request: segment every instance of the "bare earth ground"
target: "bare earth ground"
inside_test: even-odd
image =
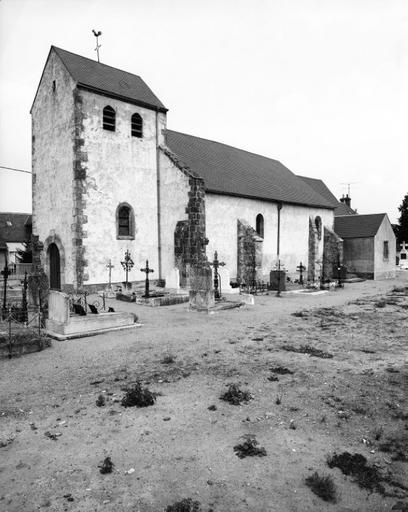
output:
[[[164,511],[167,506],[188,496],[200,502],[202,511],[335,511],[376,512],[390,510],[397,502],[408,503],[408,458],[408,451],[408,293],[386,295],[395,286],[408,286],[408,272],[391,281],[346,284],[345,289],[317,295],[256,296],[256,305],[206,315],[189,311],[186,304],[155,309],[112,301],[115,308],[137,312],[143,328],[64,342],[53,342],[52,347],[41,352],[0,362],[0,483],[0,511]],[[365,490],[337,468],[328,468],[327,456],[346,451],[361,454],[394,484],[384,484],[383,492]],[[138,379],[158,394],[156,404],[147,408],[122,407],[123,388]],[[317,471],[321,475],[331,475],[337,489],[337,503],[324,502],[305,485],[305,478]],[[246,433],[254,435],[267,456],[238,458],[233,449]],[[248,403],[236,406],[218,399],[230,383],[237,383],[254,396]],[[332,354],[334,358],[321,358],[283,350],[283,346],[299,347],[306,344]],[[295,373],[279,376],[276,382],[267,379],[275,374],[269,369],[281,365]],[[108,455],[114,463],[113,473],[101,474],[98,467]],[[396,450],[380,451],[381,443],[393,439],[400,443],[399,457]],[[105,407],[97,407],[95,403],[101,393],[107,398]],[[165,364],[161,361],[168,355],[176,356],[173,363]]]

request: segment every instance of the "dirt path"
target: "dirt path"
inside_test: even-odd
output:
[[[65,342],[54,342],[52,348],[17,359],[0,361],[0,443],[8,444],[0,449],[0,511],[159,511],[187,496],[200,502],[202,511],[379,511],[390,510],[397,501],[408,502],[404,485],[408,485],[407,461],[393,460],[398,451],[393,444],[388,452],[380,451],[380,445],[400,437],[404,443],[408,417],[408,295],[393,297],[385,294],[395,286],[408,286],[408,274],[401,273],[397,281],[348,284],[345,289],[320,295],[257,296],[255,305],[208,315],[189,312],[185,304],[155,309],[116,302],[114,307],[136,312],[144,326],[138,329]],[[383,475],[392,475],[381,488],[368,491],[326,463],[327,456],[345,451],[362,454]],[[122,408],[122,388],[139,379],[159,395],[154,406],[144,408]],[[332,476],[337,490],[337,503],[326,503],[305,485],[305,478],[316,472]],[[248,434],[255,436],[267,456],[238,458],[233,448]],[[232,382],[251,392],[253,399],[237,407],[218,399]],[[330,354],[332,358],[313,357],[281,348],[298,349],[306,345]],[[111,474],[101,475],[97,466],[109,455],[115,466]],[[270,368],[285,367],[293,374],[275,374]],[[107,398],[105,407],[97,407],[95,403],[101,393]]]

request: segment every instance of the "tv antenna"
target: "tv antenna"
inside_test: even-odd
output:
[[[100,62],[99,55],[99,49],[101,46],[98,41],[98,37],[102,35],[102,33],[103,32],[99,31],[92,30],[93,33],[96,38],[96,46],[95,50],[97,53],[97,57],[98,63]]]
[[[351,186],[352,185],[358,184],[360,182],[347,182],[343,183],[339,183],[342,185],[347,185],[347,195],[350,196]]]

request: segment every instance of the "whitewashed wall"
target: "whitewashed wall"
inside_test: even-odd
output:
[[[206,228],[209,241],[207,248],[207,256],[212,259],[215,250],[217,250],[219,258],[226,263],[232,279],[237,273],[237,219],[242,219],[256,229],[256,216],[260,213],[264,218],[264,232],[262,268],[265,280],[269,277],[269,273],[276,263],[277,243],[277,226],[278,216],[276,203],[259,200],[212,194],[206,193]],[[319,215],[322,220],[322,225],[333,229],[333,210],[283,204],[281,211],[280,246],[280,260],[291,274],[296,275],[296,268],[301,260],[307,267],[308,261],[309,239],[309,218]],[[323,242],[319,244],[319,257],[322,258]]]

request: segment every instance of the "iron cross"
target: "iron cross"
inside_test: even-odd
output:
[[[220,277],[218,272],[218,268],[222,266],[225,266],[225,263],[218,260],[218,254],[216,250],[214,254],[214,258],[213,262],[210,262],[210,265],[213,266],[214,270],[214,295],[215,299],[220,299],[221,297],[221,292],[219,284],[219,279]]]
[[[146,274],[145,283],[145,293],[143,297],[146,298],[150,297],[149,296],[149,273],[155,272],[154,271],[154,270],[149,268],[148,260],[146,260],[146,266],[145,268],[141,268],[140,271],[145,273]]]
[[[121,261],[121,264],[126,273],[126,283],[125,285],[127,290],[128,286],[128,272],[133,268],[134,264],[129,251],[128,249],[125,254],[125,256],[124,261]]]
[[[109,269],[109,288],[111,288],[111,271],[113,267],[114,269],[114,265],[111,264],[111,259],[109,259],[109,262],[107,266],[105,267]]]
[[[307,269],[306,268],[300,261],[300,265],[295,269],[299,272],[300,275],[299,280],[299,284],[304,284],[303,276],[303,272]]]

